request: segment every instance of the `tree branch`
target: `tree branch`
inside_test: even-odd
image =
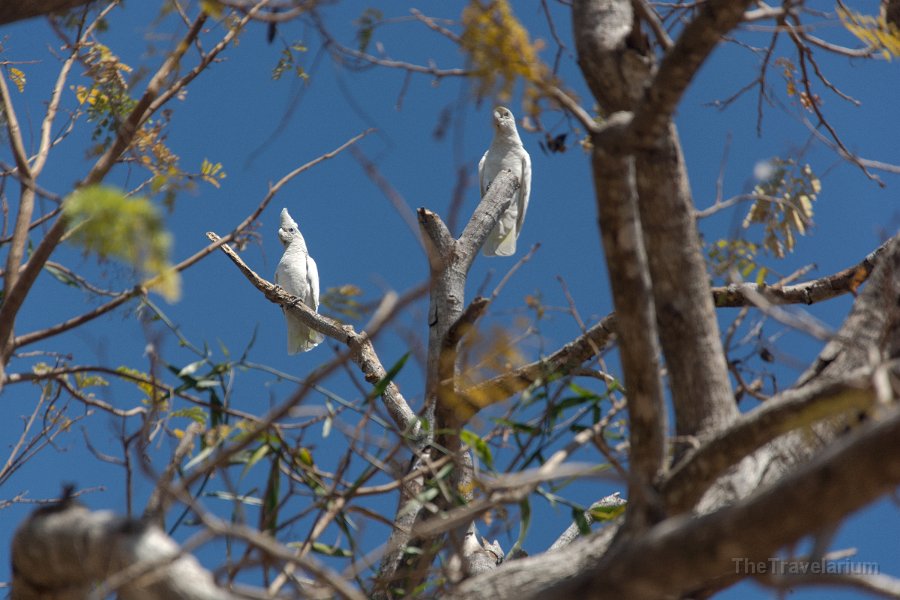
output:
[[[375,351],[367,332],[357,333],[352,326],[343,324],[313,311],[298,299],[277,286],[262,278],[246,265],[240,257],[228,245],[221,245],[220,249],[229,257],[249,281],[270,301],[281,306],[293,316],[301,320],[304,324],[345,345],[350,349],[352,359],[362,371],[367,382],[374,385],[383,380],[387,374]],[[385,407],[401,433],[416,436],[419,431],[417,418],[394,382],[390,382],[384,390],[382,397]],[[207,236],[212,242],[219,242],[219,235],[208,231]]]
[[[567,374],[613,344],[616,327],[615,312],[603,318],[583,334],[546,357],[466,388],[460,393],[467,397],[467,402],[480,409],[504,400],[541,381],[551,380]],[[780,287],[751,284],[735,284],[712,288],[713,303],[718,307],[734,307],[755,306],[746,292],[754,291],[763,295],[774,304],[814,304],[856,291],[867,279],[883,255],[891,239],[870,253],[856,265],[826,276],[794,285]]]
[[[514,195],[519,188],[521,184],[510,169],[505,169],[496,176],[461,234],[457,243],[456,251],[460,258],[460,267],[467,272],[487,237],[496,224],[500,216],[512,203]]]
[[[180,273],[198,262],[213,252],[222,245],[235,240],[257,219],[282,187],[297,176],[324,161],[332,158],[373,131],[369,129],[355,136],[333,150],[329,151],[289,172],[271,186],[263,199],[251,213],[229,233],[173,266],[173,270]],[[16,349],[56,335],[79,326],[113,310],[135,297],[146,293],[146,281],[129,290],[123,291],[120,295],[88,312],[47,328],[16,337],[12,348]]]
[[[13,585],[11,597],[15,600],[40,600],[51,595],[56,598],[87,598],[100,585],[103,597],[116,590],[121,598],[141,598],[147,600],[227,600],[247,597],[217,586],[211,573],[155,525],[116,516],[107,511],[92,512],[67,497],[58,504],[38,509],[17,530],[12,543]],[[354,600],[362,600],[363,595],[337,574],[307,557],[299,558],[264,535],[237,525],[226,525],[199,511],[205,526],[217,535],[240,538],[269,555],[287,561],[298,562],[313,574],[333,594]],[[246,590],[262,598],[265,590]]]
[[[739,24],[746,8],[753,0],[710,0],[699,6],[697,15],[682,31],[671,50],[665,54],[655,74],[645,87],[643,97],[634,110],[635,114],[631,132],[637,145],[654,145],[665,131],[683,94],[702,65],[723,36]]]
[[[703,436],[723,427],[738,415],[731,387],[715,309],[712,300],[706,261],[700,244],[687,172],[675,124],[669,124],[652,146],[643,146],[635,150],[636,179],[641,223],[646,249],[660,341],[668,373],[677,436]],[[676,457],[682,448],[676,448]]]
[[[424,208],[417,209],[419,220],[428,251],[430,278],[429,330],[424,418],[428,424],[429,439],[422,439],[417,450],[421,460],[428,456],[427,446],[432,443],[446,455],[452,457],[456,463],[449,482],[454,498],[443,496],[439,501],[445,504],[455,501],[455,495],[460,493],[465,500],[471,500],[474,491],[468,483],[471,479],[471,461],[463,450],[459,434],[468,412],[460,406],[456,396],[455,377],[446,375],[455,372],[456,351],[448,352],[448,336],[463,314],[466,277],[474,259],[502,212],[509,206],[520,183],[510,170],[503,170],[494,180],[471,217],[459,239],[455,240],[438,215]],[[422,510],[414,510],[398,516],[389,541],[389,550],[382,559],[378,586],[392,586],[405,576],[407,580],[401,584],[409,589],[415,588],[426,576],[439,545],[432,540],[418,545],[429,549],[417,557],[410,566],[404,565],[405,551],[410,542],[410,532],[423,515]],[[413,497],[404,492],[398,510],[402,509]],[[422,485],[418,484],[408,488],[415,493]],[[460,539],[466,528],[462,526],[458,532]],[[400,569],[407,571],[402,577]]]
[[[640,217],[638,213],[635,165],[632,158],[616,153],[608,153],[604,147],[596,145],[592,156],[593,178],[600,227],[619,331],[628,331],[629,335],[619,339],[620,354],[628,396],[630,457],[629,508],[626,518],[626,527],[640,529],[655,518],[651,516],[653,500],[646,494],[665,467],[666,411],[660,374],[660,354],[657,338],[657,320]]]
[[[21,195],[10,246],[7,257],[3,290],[5,300],[14,288],[19,276],[19,267],[24,253],[34,205],[34,175],[28,161],[17,116],[13,106],[5,76],[0,71],[0,98],[2,102],[9,142],[19,173],[21,184]],[[0,327],[0,348],[5,348],[12,329]]]
[[[184,54],[199,34],[206,19],[206,14],[202,12],[179,44],[163,63],[148,84],[144,94],[127,118],[119,128],[116,138],[106,151],[97,161],[86,177],[76,187],[82,187],[96,184],[101,182],[118,159],[131,143],[138,128],[152,114],[147,110],[158,94],[164,82],[177,67]],[[54,223],[47,232],[19,273],[19,277],[15,284],[7,289],[0,312],[0,369],[5,365],[12,348],[11,336],[17,314],[41,270],[61,240],[69,221],[63,213]],[[7,278],[11,274],[7,270]]]
[[[850,292],[854,293],[869,276],[893,237],[867,255],[864,259],[857,264],[832,274],[799,284],[783,286],[772,286],[744,283],[712,288],[714,304],[718,307],[741,307],[754,305],[749,293],[758,293],[774,304],[812,304],[837,297]]]
[[[900,485],[900,454],[895,451],[900,429],[900,412],[893,408],[880,422],[865,424],[818,457],[767,489],[733,505],[697,518],[676,517],[659,524],[641,536],[613,547],[607,552],[598,551],[600,537],[596,534],[556,552],[511,562],[502,569],[466,581],[447,598],[451,600],[485,600],[501,597],[564,597],[594,599],[638,598],[680,596],[705,587],[724,575],[733,574],[740,561],[765,561],[774,556],[781,547],[795,542],[810,532],[838,522]],[[685,552],[684,548],[694,548],[697,552]]]
[[[752,412],[742,415],[725,430],[718,433],[697,449],[687,454],[660,487],[668,513],[673,515],[692,510],[712,483],[729,468],[779,436],[797,430],[810,427],[821,420],[840,415],[854,414],[874,406],[878,397],[873,381],[873,369],[865,368],[852,376],[837,381],[817,382],[799,389],[790,390],[770,399]]]
[[[551,355],[467,388],[461,392],[469,404],[481,408],[500,402],[520,392],[541,381],[550,381],[564,376],[601,352],[613,343],[616,329],[615,314],[610,314],[589,329],[585,333],[556,351]]]

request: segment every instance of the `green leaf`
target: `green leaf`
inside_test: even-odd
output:
[[[370,398],[375,398],[382,395],[395,376],[400,372],[410,355],[410,352],[407,352],[389,369],[384,377],[376,383],[370,395]]]
[[[310,452],[307,448],[303,447],[298,449],[294,454],[295,458],[299,460],[300,463],[308,467],[313,467],[314,463],[313,458]]]
[[[738,273],[745,280],[754,280],[760,284],[765,283],[765,278],[768,273],[768,269],[758,262],[757,256],[761,248],[756,244],[745,240],[737,239],[732,240],[720,239],[710,245],[708,252],[711,270],[715,276],[726,276],[734,272]],[[753,276],[754,270],[757,274]]]
[[[75,378],[76,384],[78,389],[83,389],[89,387],[108,386],[109,382],[101,376],[75,372]]]
[[[120,366],[115,369],[117,373],[135,378],[135,379],[126,378],[128,381],[132,381],[140,390],[146,394],[148,398],[153,398],[154,387],[145,380],[152,380],[149,374],[124,366]]]
[[[573,520],[577,526],[581,535],[586,535],[590,534],[591,530],[590,524],[582,509],[573,506],[572,513]]]
[[[525,539],[528,530],[530,526],[531,516],[530,502],[526,496],[519,504],[520,508],[520,523],[519,534],[516,541],[513,546],[507,554],[507,556],[513,555],[515,551],[521,549]]]
[[[365,9],[361,16],[353,23],[359,26],[356,36],[358,43],[358,50],[365,53],[370,43],[375,27],[383,17],[383,13],[378,9],[369,7]]]
[[[202,425],[205,425],[207,421],[206,413],[204,408],[199,406],[194,406],[174,411],[170,414],[170,417],[183,417],[188,418]]]
[[[254,496],[236,494],[220,490],[220,491],[207,492],[203,495],[210,497],[217,498],[232,502],[238,502],[245,505],[257,507],[263,504],[262,500]]]
[[[503,418],[496,418],[494,420],[496,424],[507,427],[518,433],[524,433],[529,435],[533,435],[539,432],[540,428],[526,423],[518,422]]]
[[[273,534],[277,528],[280,503],[280,482],[281,478],[280,469],[280,458],[277,454],[272,457],[264,498],[264,501],[260,516],[260,529]]]
[[[24,89],[26,82],[26,77],[24,72],[19,69],[13,67],[9,67],[8,72],[10,78],[20,93],[24,91]]]
[[[112,187],[99,185],[82,188],[67,197],[63,205],[63,211],[71,226],[68,236],[68,242],[104,258],[112,257],[132,266],[141,276],[150,278],[147,284],[169,301],[177,300],[180,293],[180,277],[173,269],[169,260],[171,237],[166,230],[158,209],[149,199],[142,197],[126,197],[122,191]]]
[[[213,388],[209,390],[210,400],[210,407],[211,427],[215,427],[227,421],[227,414],[222,411],[223,404]]]
[[[460,433],[460,439],[471,448],[483,463],[490,469],[494,469],[491,450],[485,441],[475,433],[468,430],[462,430]]]

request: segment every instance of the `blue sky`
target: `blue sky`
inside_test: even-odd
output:
[[[334,62],[307,21],[280,25],[275,43],[268,44],[263,26],[251,26],[223,58],[191,85],[184,100],[175,100],[167,142],[186,170],[197,171],[203,159],[221,163],[228,175],[219,189],[206,184],[179,196],[167,222],[175,238],[173,258],[178,261],[206,245],[205,231],[228,232],[256,206],[272,183],[294,168],[338,146],[369,127],[378,129],[356,145],[413,209],[422,205],[446,216],[461,168],[470,176],[461,213],[464,220],[477,205],[476,163],[490,141],[490,98],[478,103],[462,79],[437,79],[381,68],[352,71]],[[698,208],[712,204],[721,172],[724,197],[751,191],[755,164],[805,149],[802,157],[822,179],[813,230],[786,260],[762,259],[782,275],[814,262],[810,277],[828,274],[857,262],[898,228],[897,177],[883,173],[884,189],[820,144],[812,143],[800,117],[814,118],[787,96],[779,67],[771,68],[766,82],[778,104],[763,106],[762,135],[756,135],[757,94],[749,91],[723,111],[710,104],[730,96],[758,75],[759,55],[731,43],[721,47],[702,70],[679,107],[677,120]],[[261,275],[271,278],[282,250],[275,234],[281,207],[289,207],[318,265],[323,289],[353,283],[372,301],[388,290],[406,291],[425,279],[428,267],[414,233],[348,152],[305,172],[285,187],[260,218],[259,244],[250,244],[241,257]],[[554,134],[569,132],[567,153],[547,154],[538,147],[543,134],[520,132],[532,158],[534,175],[528,218],[519,241],[519,255],[539,241],[541,248],[510,280],[483,325],[512,326],[528,315],[525,296],[539,294],[545,306],[566,308],[567,301],[557,278],[562,276],[582,318],[589,324],[612,310],[597,227],[588,159],[561,114],[546,112],[542,124]],[[222,359],[221,345],[237,356],[257,332],[249,359],[300,378],[335,354],[330,342],[303,356],[287,356],[282,313],[251,286],[222,254],[216,253],[184,273],[182,300],[172,305],[152,297],[193,344],[211,347],[214,361]],[[848,147],[867,158],[891,162],[899,157],[896,63],[817,56],[831,81],[861,102],[857,108],[816,84],[823,110]],[[87,454],[80,430],[75,429],[34,459],[2,488],[0,500],[25,492],[30,500],[56,496],[63,481],[106,488],[81,498],[91,507],[123,510],[122,470]],[[159,352],[167,362],[180,367],[198,359],[156,323],[144,328],[136,319],[132,307],[40,345],[41,350],[74,353],[74,364],[123,364],[145,369],[147,336],[162,335]],[[28,80],[25,91],[13,97],[29,144],[33,142],[58,65],[48,49],[60,46],[49,27],[39,19],[2,28],[3,60],[20,61]],[[149,47],[171,48],[173,32],[183,31],[171,16],[158,21],[158,3],[131,2],[110,16],[111,29],[100,38],[128,65],[158,65]],[[860,548],[859,560],[878,560],[885,572],[896,572],[896,541],[900,532],[895,506],[882,502],[849,521],[834,546]],[[465,66],[457,47],[417,22],[400,22],[375,31],[390,57],[419,64],[432,59],[441,68]],[[44,327],[94,307],[98,301],[43,275],[19,317],[17,333]],[[91,165],[84,153],[92,128],[82,123],[54,152],[40,185],[64,196]],[[821,347],[819,342],[770,322],[763,329],[784,356],[772,369],[785,388]],[[232,399],[236,407],[258,413],[289,395],[295,385],[249,370],[238,374]],[[384,364],[391,365],[426,335],[426,305],[419,303],[375,343]],[[550,310],[539,324],[542,337],[527,338],[522,349],[529,357],[557,348],[578,333],[578,325],[564,311]],[[534,500],[538,517],[524,547],[539,553],[569,524],[569,510]],[[589,109],[592,103],[575,65],[566,6],[547,2],[565,44],[559,75]],[[134,284],[126,270],[112,263],[101,264],[66,246],[53,259],[101,278],[113,290]],[[7,387],[0,422],[1,439],[13,439],[37,396],[36,388]],[[310,77],[308,86],[288,75],[275,82],[270,75],[284,43],[299,41],[309,48],[302,59]],[[353,46],[354,24],[366,4],[349,2],[323,8],[324,22],[343,44]],[[489,292],[515,261],[480,257],[471,271],[467,293],[470,298],[483,286]],[[551,62],[556,48],[539,3],[516,2],[517,17],[547,45],[542,57]],[[116,423],[100,415],[82,423],[99,451],[118,455]],[[703,220],[701,229],[706,241],[735,235],[747,206]],[[396,380],[418,408],[422,392],[422,369],[415,354]],[[6,551],[13,528],[32,507],[19,504],[5,510],[0,523],[0,564],[8,564]],[[584,504],[619,488],[607,482],[589,481],[561,493]],[[808,310],[834,328],[840,324],[853,299],[842,298]],[[118,407],[131,406],[141,397],[134,388],[114,384],[100,394]],[[306,442],[317,449],[316,460],[326,466],[338,440],[311,431]],[[855,40],[837,25],[814,19],[818,36],[853,46]],[[329,389],[352,400],[360,396],[347,374],[340,372],[325,382]],[[426,14],[456,19],[461,5],[429,1],[416,6]],[[749,583],[724,593],[725,598],[769,597]],[[128,187],[144,173],[119,169],[108,181]],[[134,506],[139,511],[152,484],[139,476]],[[769,34],[748,32],[738,38],[756,46],[765,46]],[[445,108],[453,118],[442,140],[434,135]],[[774,55],[794,57],[795,51],[782,41]],[[858,2],[858,10],[876,12],[877,2]],[[10,370],[27,370],[34,359],[21,359]],[[723,310],[720,318],[726,327],[737,311]],[[486,432],[492,424],[484,418],[472,426]],[[406,5],[399,6],[389,16],[408,16]],[[574,460],[598,460],[584,449]],[[509,105],[518,116],[522,110],[517,96]],[[67,90],[65,103],[74,106],[74,94]],[[0,158],[11,162],[5,145]],[[817,597],[808,591],[793,597]]]

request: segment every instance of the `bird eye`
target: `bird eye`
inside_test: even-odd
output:
[[[292,227],[287,230],[290,232],[294,232],[294,228]]]

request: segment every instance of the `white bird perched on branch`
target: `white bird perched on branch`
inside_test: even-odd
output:
[[[309,255],[305,241],[299,230],[297,223],[292,218],[285,207],[281,213],[281,225],[278,231],[278,237],[286,249],[278,264],[275,274],[275,282],[287,292],[297,297],[313,311],[317,311],[319,303],[319,278],[316,263]],[[292,355],[310,350],[323,341],[323,335],[307,326],[298,319],[285,311],[288,337],[288,353]]]
[[[489,234],[482,249],[485,256],[512,256],[515,252],[517,238],[522,228],[528,204],[531,184],[531,160],[520,139],[512,112],[504,107],[496,107],[493,112],[494,137],[490,146],[479,162],[480,193],[483,198],[494,178],[504,169],[510,169],[520,181],[517,195],[506,211],[501,214],[496,225]]]

